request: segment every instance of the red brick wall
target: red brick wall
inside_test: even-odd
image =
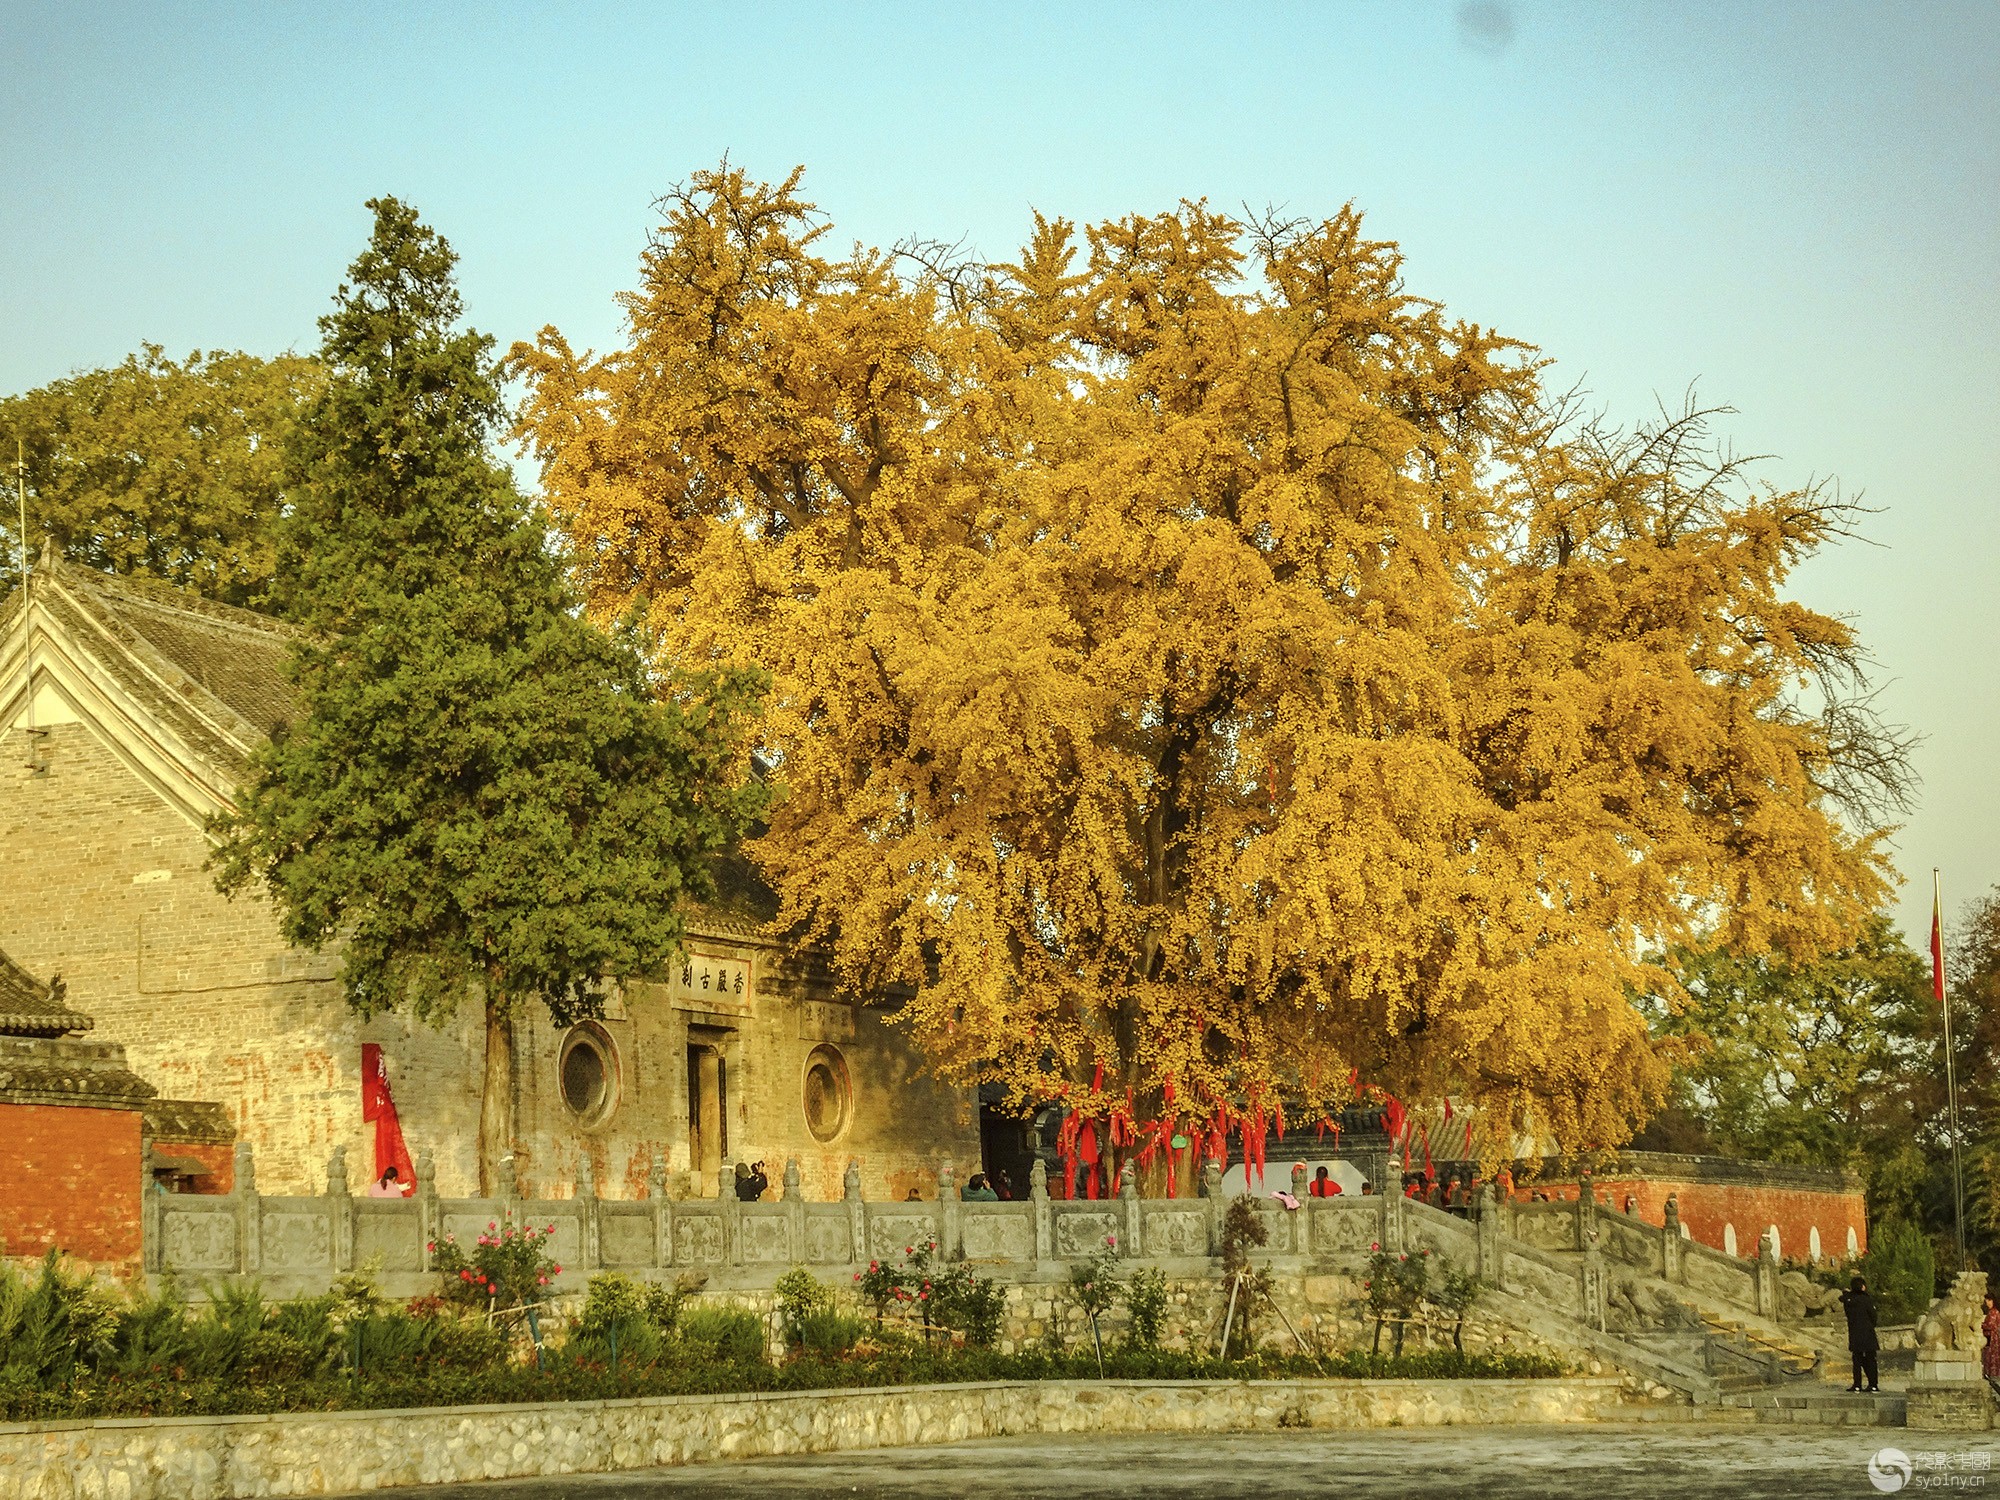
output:
[[[1601,1208],[1622,1211],[1628,1194],[1636,1199],[1636,1217],[1653,1226],[1663,1222],[1667,1197],[1677,1195],[1680,1218],[1691,1239],[1718,1250],[1728,1250],[1728,1229],[1734,1227],[1735,1253],[1746,1258],[1756,1256],[1759,1237],[1775,1224],[1779,1232],[1780,1257],[1799,1261],[1808,1257],[1813,1228],[1818,1230],[1822,1259],[1846,1259],[1848,1229],[1854,1230],[1858,1252],[1865,1253],[1868,1241],[1864,1193],[1741,1183],[1708,1183],[1666,1179],[1607,1178],[1597,1180],[1596,1191]],[[1574,1201],[1579,1190],[1575,1182],[1537,1182],[1532,1189],[1517,1187],[1515,1199],[1526,1202],[1534,1192],[1546,1193],[1551,1200]]]
[[[136,1270],[141,1261],[141,1115],[138,1111],[65,1106],[0,1104],[0,1234],[10,1257],[38,1256],[53,1247],[96,1264]]]

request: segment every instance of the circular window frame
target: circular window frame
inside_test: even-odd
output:
[[[809,1137],[822,1146],[834,1144],[847,1134],[855,1115],[854,1091],[851,1072],[841,1051],[831,1044],[822,1043],[813,1047],[805,1058],[801,1074],[801,1104],[802,1114]],[[821,1067],[825,1068],[836,1086],[834,1092],[838,1110],[836,1122],[825,1132],[815,1127],[811,1105],[814,1072]]]
[[[604,1126],[617,1111],[621,1093],[621,1072],[618,1048],[607,1032],[592,1021],[574,1025],[565,1036],[558,1053],[556,1072],[557,1091],[567,1111],[580,1128],[591,1130]],[[602,1068],[602,1090],[594,1106],[588,1110],[579,1110],[571,1099],[566,1077],[571,1058],[576,1051],[585,1049],[595,1052]]]

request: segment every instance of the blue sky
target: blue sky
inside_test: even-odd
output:
[[[0,0],[0,392],[24,389],[137,347],[313,348],[317,316],[366,232],[363,199],[385,191],[411,199],[458,248],[470,316],[504,342],[552,322],[582,344],[616,339],[615,292],[630,285],[658,191],[725,153],[764,177],[806,164],[808,188],[847,237],[960,239],[998,259],[1018,245],[1031,207],[1082,219],[1164,207],[1183,196],[1318,214],[1351,200],[1406,251],[1410,289],[1537,345],[1615,417],[1633,419],[1688,389],[1739,409],[1724,432],[1780,485],[1828,474],[1876,508],[1867,536],[1808,566],[1796,586],[1810,604],[1854,615],[1880,662],[1884,709],[1922,732],[1922,804],[1898,840],[1906,927],[1922,942],[1931,866],[1945,869],[1947,910],[2000,882],[2000,692],[2000,503],[2000,4],[1789,4],[845,5],[61,7]]]

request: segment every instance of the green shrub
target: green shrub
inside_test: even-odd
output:
[[[1130,1348],[1148,1350],[1158,1348],[1168,1305],[1168,1293],[1165,1274],[1157,1268],[1145,1268],[1135,1272],[1124,1287],[1124,1299],[1130,1322],[1127,1336]]]
[[[945,1268],[935,1279],[932,1286],[933,1315],[939,1326],[957,1332],[970,1347],[989,1348],[997,1341],[1006,1306],[1006,1291],[992,1279],[978,1276],[962,1263]]]
[[[116,1294],[97,1284],[86,1272],[65,1271],[55,1250],[48,1253],[31,1281],[0,1265],[0,1367],[15,1378],[37,1383],[64,1383],[113,1349],[119,1318],[119,1300]]]
[[[804,1325],[807,1320],[833,1311],[832,1291],[803,1267],[797,1267],[778,1279],[774,1288],[777,1306],[781,1316],[785,1339],[788,1344],[802,1343]]]
[[[1905,1323],[1913,1321],[1927,1308],[1935,1293],[1935,1258],[1932,1243],[1920,1227],[1903,1220],[1887,1220],[1876,1229],[1860,1267],[1877,1306],[1879,1320],[1884,1323]]]
[[[806,1312],[791,1326],[796,1330],[792,1339],[803,1356],[835,1358],[848,1354],[866,1333],[867,1325],[863,1319],[827,1308]]]
[[[675,1332],[675,1341],[680,1350],[694,1360],[709,1363],[742,1365],[763,1363],[765,1357],[766,1337],[763,1321],[754,1313],[740,1307],[696,1307],[681,1314]]]

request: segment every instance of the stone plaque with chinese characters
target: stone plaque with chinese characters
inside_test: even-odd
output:
[[[752,967],[748,960],[690,952],[685,954],[673,967],[668,988],[672,1004],[690,1009],[750,1014],[753,991]]]
[[[799,1035],[802,1040],[821,1041],[852,1040],[856,1033],[855,1006],[839,1002],[806,1001],[799,1005]]]

